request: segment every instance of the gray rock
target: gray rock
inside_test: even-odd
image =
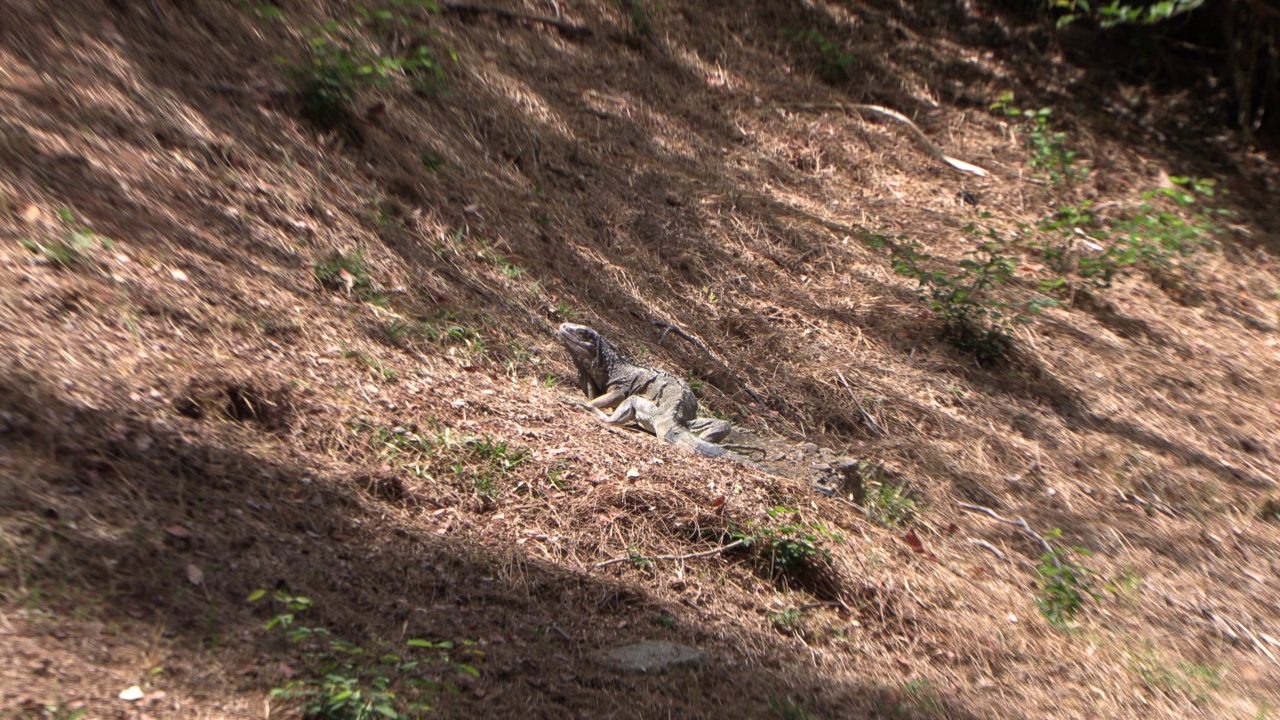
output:
[[[676,668],[700,666],[708,659],[704,652],[696,648],[664,641],[646,641],[598,652],[592,656],[595,661],[606,668],[621,672],[644,673],[657,673]]]

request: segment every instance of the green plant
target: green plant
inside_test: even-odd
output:
[[[654,561],[640,553],[640,549],[633,545],[628,547],[628,551],[627,562],[638,569],[646,569],[654,566]]]
[[[447,161],[440,153],[429,147],[425,147],[420,151],[419,158],[421,163],[425,169],[431,172],[439,172],[447,167]]]
[[[378,359],[360,352],[346,349],[343,353],[343,358],[354,359],[383,379],[389,381],[394,381],[398,379],[398,373],[393,369],[387,367]]]
[[[403,649],[396,652],[372,652],[364,647],[336,637],[326,628],[301,624],[299,616],[313,609],[314,603],[309,598],[276,591],[269,596],[284,609],[264,624],[264,630],[273,631],[298,653],[300,665],[293,671],[297,674],[284,685],[271,690],[271,696],[296,705],[302,717],[332,720],[371,720],[375,718],[406,720],[430,709],[427,699],[441,690],[457,690],[449,676],[461,675],[478,676],[479,672],[473,665],[459,661],[456,657],[476,658],[482,656],[472,642],[434,641],[414,638],[407,640]],[[260,589],[248,596],[248,602],[255,603],[269,597],[268,592]]]
[[[1088,169],[1078,165],[1079,152],[1068,147],[1066,133],[1054,129],[1051,120],[1052,108],[1021,109],[1012,105],[1014,97],[1013,92],[1006,92],[990,105],[991,109],[1022,120],[1022,128],[1030,153],[1029,163],[1034,169],[1047,173],[1047,178],[1052,184],[1081,182],[1088,177]]]
[[[653,28],[652,22],[653,10],[647,0],[618,0],[627,16],[629,23],[628,40],[634,45],[640,44],[643,40],[652,36]]]
[[[1166,693],[1181,694],[1198,704],[1203,704],[1209,701],[1221,683],[1223,665],[1211,665],[1199,663],[1178,662],[1173,664],[1166,662],[1155,648],[1148,644],[1139,654],[1130,656],[1130,666],[1139,676],[1148,688]]]
[[[455,475],[470,475],[473,489],[479,494],[489,497],[497,497],[498,489],[497,480],[508,475],[532,456],[527,450],[517,450],[510,448],[505,441],[499,441],[486,434],[482,437],[468,439],[463,443],[471,456],[482,461],[477,468],[474,463],[468,463],[465,457],[457,457],[450,467]]]
[[[1047,291],[1072,291],[1080,284],[1101,289],[1110,287],[1116,278],[1137,267],[1153,274],[1166,276],[1178,270],[1191,271],[1187,259],[1202,250],[1213,246],[1212,236],[1223,231],[1219,219],[1229,211],[1204,206],[1204,201],[1215,196],[1215,183],[1211,180],[1173,176],[1171,187],[1155,189],[1144,193],[1140,204],[1115,218],[1099,218],[1088,201],[1062,207],[1035,224],[1036,236],[1025,244],[1045,259],[1047,264],[1058,276],[1040,283],[1041,289]]]
[[[567,467],[562,462],[558,462],[547,468],[544,472],[545,477],[549,485],[559,490],[564,489],[565,485],[563,477],[567,471]]]
[[[570,307],[565,300],[558,300],[554,312],[557,318],[565,321],[569,321],[575,318],[577,311]]]
[[[0,717],[15,720],[80,720],[86,716],[87,712],[84,701],[75,701],[65,704],[60,701],[38,702],[32,699],[28,699],[16,704],[6,705],[6,711],[0,711]]]
[[[850,79],[850,71],[855,58],[853,54],[845,51],[841,43],[830,39],[818,30],[812,29],[794,31],[783,28],[778,31],[780,36],[791,38],[793,44],[816,52],[813,66],[821,79],[832,84]]]
[[[1042,588],[1036,599],[1036,605],[1052,626],[1059,629],[1066,629],[1070,620],[1074,619],[1083,608],[1088,597],[1100,602],[1102,596],[1092,590],[1097,573],[1070,560],[1072,554],[1090,555],[1088,550],[1079,546],[1072,548],[1052,548],[1043,554],[1037,570],[1043,581]],[[1061,536],[1061,530],[1056,528],[1045,536],[1047,541]]]
[[[782,632],[793,633],[800,629],[801,625],[801,610],[794,608],[787,608],[779,611],[769,611],[768,616],[775,628]]]
[[[401,8],[414,7],[438,13],[438,5],[422,0],[394,0],[387,5],[394,9],[353,6],[351,17],[328,20],[308,28],[308,60],[303,66],[290,68],[302,102],[302,116],[322,127],[332,128],[350,121],[348,106],[358,88],[365,87],[386,88],[397,78],[406,78],[414,90],[422,94],[430,94],[444,77],[444,68],[435,51],[420,38],[405,39],[403,30],[414,25],[414,19],[400,12]],[[450,49],[445,49],[448,56],[456,62],[457,55]]]
[[[1087,0],[1046,0],[1046,4],[1049,8],[1064,12],[1057,18],[1056,23],[1059,28],[1083,19],[1092,20],[1105,29],[1121,24],[1152,25],[1195,10],[1204,4],[1204,0],[1159,0],[1137,4],[1122,3],[1118,0],[1113,0],[1106,4],[1091,3]]]
[[[800,577],[807,571],[830,565],[830,551],[820,546],[823,541],[843,542],[843,538],[819,523],[805,522],[800,518],[799,511],[779,506],[765,511],[770,519],[781,522],[768,525],[754,524],[747,529],[731,532],[730,536],[737,540],[742,541],[745,547],[756,546],[761,565],[770,577]]]
[[[64,208],[58,211],[61,228],[55,237],[23,238],[20,242],[25,248],[42,256],[44,260],[56,266],[67,268],[90,266],[95,263],[93,253],[99,248],[108,250],[115,246],[110,238],[97,235],[92,229],[77,221],[72,213]]]
[[[366,267],[362,248],[358,248],[349,254],[337,251],[332,252],[324,259],[313,264],[313,272],[321,285],[331,290],[344,290],[361,294],[372,292],[372,279]]]
[[[959,271],[931,270],[932,256],[920,251],[918,242],[902,244],[880,235],[870,236],[863,241],[873,249],[888,250],[895,273],[916,280],[920,297],[943,323],[944,338],[956,348],[972,354],[979,363],[986,364],[1004,358],[1015,342],[1010,331],[1015,324],[1026,322],[1045,307],[1057,304],[1054,300],[1040,297],[1015,305],[1002,300],[995,290],[1014,281],[1018,259],[1008,254],[1007,242],[993,229],[986,229],[984,240],[957,263]],[[965,233],[980,233],[975,225],[964,227]]]
[[[442,311],[433,317],[424,317],[417,319],[395,318],[385,323],[382,328],[388,342],[398,346],[405,347],[413,341],[428,341],[447,346],[462,345],[472,352],[483,352],[484,344],[478,331],[469,325],[462,324],[456,314]]]
[[[879,482],[871,491],[866,493],[864,506],[867,516],[891,526],[905,524],[915,517],[917,504],[908,485],[888,482]]]

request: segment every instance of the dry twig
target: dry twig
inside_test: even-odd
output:
[[[896,111],[882,106],[865,104],[827,103],[798,103],[791,106],[798,109],[821,110],[828,109],[862,113],[869,113],[894,120],[905,125],[919,146],[931,156],[960,171],[979,176],[986,176],[990,174],[985,169],[950,156],[946,155],[944,151],[930,140],[911,119]]]
[[[600,568],[634,559],[641,559],[650,561],[671,560],[680,561],[712,556],[746,545],[746,539],[741,539],[727,545],[712,550],[684,555],[642,556],[630,555],[596,563],[594,567]]]
[[[1024,518],[1019,517],[1016,521],[1002,517],[989,508],[962,503],[956,503],[960,508],[974,512],[978,512],[986,514],[1000,522],[1017,527],[1030,537],[1036,540],[1050,557],[1056,568],[1060,566],[1060,562],[1053,553],[1053,548],[1043,536],[1030,529]]]
[[[988,550],[1002,560],[1006,560],[1005,554],[993,545],[984,540],[976,539],[970,539],[970,542]]]
[[[879,437],[887,437],[888,434],[872,415],[864,409],[851,387],[841,372],[837,370],[836,373],[838,378],[845,388],[855,405],[874,434]]]
[[[486,5],[475,5],[453,2],[445,2],[440,5],[442,9],[461,14],[491,14],[510,19],[546,24],[554,27],[565,35],[581,37],[590,36],[593,32],[591,28],[567,22],[557,18],[527,13]]]
[[[649,319],[650,324],[664,330],[658,341],[658,345],[662,345],[668,334],[674,333],[697,347],[715,362],[728,371],[728,365],[718,358],[705,344],[676,325],[655,319]],[[748,386],[746,382],[729,372],[741,389],[757,403],[761,408],[768,408],[760,396]]]

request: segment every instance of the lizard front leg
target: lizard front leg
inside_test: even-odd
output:
[[[630,422],[634,422],[649,432],[657,434],[654,425],[654,421],[658,414],[658,406],[650,400],[641,396],[631,396],[622,402],[611,415],[606,416],[603,412],[597,411],[601,420],[612,425],[623,425]]]
[[[603,409],[616,407],[626,399],[626,395],[620,388],[612,388],[606,393],[593,398],[585,405],[599,412]]]

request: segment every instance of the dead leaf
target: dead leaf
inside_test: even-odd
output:
[[[711,504],[711,508],[718,508],[724,505],[727,499],[725,495],[721,495],[714,499]]]
[[[186,568],[186,576],[189,582],[194,585],[201,585],[204,579],[204,575],[201,569],[194,564],[188,564]]]
[[[120,699],[131,702],[134,702],[143,698],[145,694],[139,686],[135,685],[121,691],[118,696]]]
[[[41,215],[41,211],[39,207],[35,205],[30,205],[21,212],[22,218],[29,224],[35,225],[40,219]]]
[[[640,474],[639,468],[632,466],[626,473],[627,478],[638,478]]]
[[[903,538],[913,551],[931,560],[937,561],[938,559],[935,554],[925,548],[923,543],[913,529],[910,529]]]
[[[166,533],[174,538],[186,539],[191,537],[190,531],[181,524],[176,523],[166,528]]]
[[[280,663],[278,666],[280,673],[287,679],[292,679],[296,675],[296,671],[295,671],[288,665],[284,663]]]

